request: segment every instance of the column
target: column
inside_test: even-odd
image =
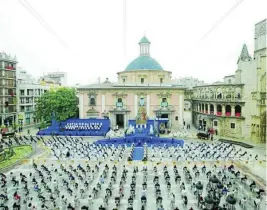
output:
[[[83,109],[84,107],[83,102],[84,104],[83,95],[82,93],[80,96],[79,94],[79,118],[82,119],[84,118],[83,113]]]
[[[106,95],[102,94],[102,101],[101,99],[102,103],[102,114],[105,110],[105,96]]]
[[[184,109],[184,96],[185,95],[181,94],[179,96],[179,124],[182,125],[183,125],[184,115],[183,117]]]
[[[235,116],[235,106],[233,104],[231,107],[231,116]]]
[[[217,104],[214,104],[214,115],[217,115]]]
[[[137,101],[137,95],[135,95],[134,98],[134,104],[135,116],[134,117],[138,116],[137,115],[138,110]]]
[[[124,129],[126,129],[127,125],[127,111],[124,115]]]
[[[200,112],[200,104],[198,102],[197,107],[197,111]]]
[[[208,104],[208,114],[210,114],[210,104]]]
[[[225,116],[225,105],[222,105],[222,116]]]
[[[147,115],[150,116],[150,96],[148,93],[146,102],[147,108]]]

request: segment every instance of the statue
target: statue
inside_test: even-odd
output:
[[[154,126],[150,125],[150,132],[149,130],[150,135],[153,135],[154,131],[153,127]]]

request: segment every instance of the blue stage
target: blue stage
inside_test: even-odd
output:
[[[106,145],[104,144],[110,145],[114,144],[116,148],[118,145],[125,144],[128,146],[130,146],[134,143],[136,147],[143,147],[143,146],[146,142],[147,146],[165,146],[163,145],[170,146],[179,146],[183,147],[185,141],[176,139],[170,138],[150,137],[149,136],[145,137],[138,137],[128,136],[124,138],[119,138],[105,139],[96,141],[96,144]]]
[[[106,134],[110,129],[110,120],[108,119],[68,119],[68,120],[60,122],[56,122],[56,120],[52,120],[52,125],[45,129],[41,130],[36,134],[38,135],[48,135],[71,136],[105,136]],[[131,126],[135,128],[135,132],[132,134],[127,134],[127,136],[138,137],[156,136],[155,135],[155,130],[154,125],[156,121],[158,125],[158,127],[161,123],[165,123],[169,121],[160,119],[158,120],[147,120],[147,124],[136,124],[136,120],[129,120],[128,125],[129,126]],[[150,128],[152,127],[154,132],[151,136],[150,132]]]

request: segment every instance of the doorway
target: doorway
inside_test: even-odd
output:
[[[124,115],[122,114],[116,114],[116,126],[117,124],[119,128],[124,128]]]

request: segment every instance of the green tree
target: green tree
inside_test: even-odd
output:
[[[58,121],[62,121],[70,118],[77,117],[78,101],[76,96],[75,89],[71,88],[61,87],[56,89],[52,89],[46,92],[39,98],[38,97],[37,103],[35,109],[35,114],[37,119],[44,121],[48,121],[50,122],[52,118],[53,113],[55,118]]]

